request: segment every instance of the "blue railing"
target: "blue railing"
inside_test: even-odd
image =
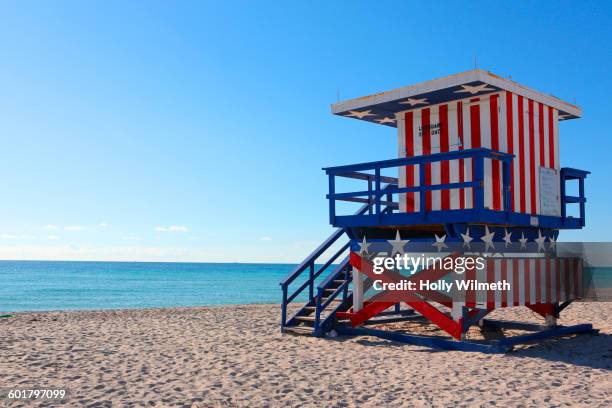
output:
[[[567,214],[567,204],[572,204],[576,203],[579,204],[579,216],[578,221],[581,227],[585,227],[585,205],[586,201],[585,192],[585,185],[584,181],[586,177],[591,172],[570,168],[562,168],[560,172],[561,204],[561,216],[564,223],[566,223],[568,219]],[[578,196],[571,196],[566,194],[567,187],[566,182],[573,180],[578,180]]]
[[[314,288],[315,280],[349,248],[349,243],[348,241],[327,260],[322,266],[317,269],[317,262],[320,257],[345,234],[346,230],[343,228],[338,228],[318,247],[283,280],[280,284],[282,288],[281,321],[282,326],[287,325],[287,306],[308,288],[308,301],[314,300]],[[307,272],[308,274],[304,282],[296,289],[291,293],[289,293],[289,286],[299,277],[303,276]],[[354,215],[361,215],[368,211],[368,205],[363,205]]]
[[[352,280],[351,272],[351,266],[347,257],[338,267],[335,271],[328,276],[325,280],[318,285],[317,292],[315,315],[315,335],[320,336],[324,330],[331,322],[335,318],[334,313],[346,302],[348,297],[349,285]],[[321,314],[339,295],[342,295],[342,302],[337,305],[327,316],[322,322],[321,319]],[[333,292],[326,297],[325,296],[325,291],[332,286],[332,282],[339,279],[343,280],[342,284],[335,288]],[[325,298],[326,300],[322,301]]]
[[[336,225],[336,201],[366,202],[370,204],[371,212],[379,218],[391,209],[398,208],[398,204],[392,200],[393,194],[410,193],[418,193],[420,198],[420,207],[418,212],[424,218],[427,212],[426,201],[426,194],[431,191],[470,188],[474,188],[474,197],[473,210],[479,211],[485,209],[484,190],[484,165],[485,159],[499,160],[502,164],[502,200],[504,211],[510,212],[510,166],[514,156],[509,154],[484,148],[477,148],[420,156],[325,168],[326,173],[329,179],[329,203],[330,223]],[[428,167],[433,163],[460,159],[471,159],[473,164],[473,177],[471,181],[436,184],[426,184],[426,174]],[[382,169],[402,167],[407,166],[418,166],[419,186],[399,187],[395,178],[381,175]],[[368,180],[368,190],[340,193],[336,192],[336,177]],[[382,182],[389,182],[391,185],[381,189]],[[373,173],[363,173],[363,171],[373,171]]]

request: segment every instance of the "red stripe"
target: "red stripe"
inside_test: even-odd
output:
[[[423,156],[431,154],[431,141],[430,118],[430,108],[426,108],[421,111],[421,124],[422,140],[422,144]],[[425,164],[425,185],[431,185],[431,164]],[[431,211],[432,206],[431,195],[431,191],[426,191],[426,211]],[[420,203],[421,206],[425,203]]]
[[[498,116],[498,95],[492,95],[490,98],[490,107],[491,129],[491,146],[493,150],[499,151],[499,139]],[[496,160],[492,160],[492,170],[493,208],[496,210],[501,210],[500,174],[500,162]]]
[[[570,273],[569,262],[569,258],[565,258],[564,261],[564,271],[565,269],[564,278],[564,283],[565,301],[569,300],[571,295],[570,288]]]
[[[545,288],[546,292],[546,303],[549,304],[552,302],[552,292],[553,288],[552,287],[551,260],[550,258],[546,258],[546,262],[545,266],[546,270],[546,284]]]
[[[507,266],[508,260],[506,259],[501,259],[501,270],[500,277],[501,281],[506,281],[507,279]],[[507,307],[508,305],[508,298],[507,300],[508,292],[504,289],[501,293],[501,306],[503,307]]]
[[[507,153],[513,154],[514,150],[513,139],[513,110],[512,93],[508,92],[506,94],[506,117],[507,139]],[[514,167],[512,164],[510,167],[510,183],[511,187],[510,192],[511,197],[514,197],[515,192],[514,181]],[[515,211],[514,199],[511,199],[511,205],[512,211]]]
[[[555,136],[554,132],[553,109],[549,107],[548,112],[548,116],[549,150],[549,168],[556,168],[555,161],[555,150],[554,146],[555,146],[554,142]]]
[[[460,142],[459,150],[464,150],[464,146],[463,123],[463,116],[462,109],[463,105],[462,102],[457,102],[457,118],[458,134]],[[465,177],[464,160],[460,158],[459,163],[459,181],[464,183]],[[460,191],[460,209],[465,209],[465,189],[462,188]]]
[[[466,300],[466,306],[469,307],[475,307],[476,303],[475,301],[476,299],[476,294],[475,290],[467,289],[466,292],[465,296]],[[469,281],[474,281],[476,278],[476,272],[475,268],[471,267],[473,268],[468,268],[465,273],[466,275],[466,279]]]
[[[519,263],[518,259],[513,259],[513,281],[512,279],[513,285],[513,305],[518,307],[519,303],[519,292],[520,284],[518,263]]]
[[[518,156],[519,158],[519,162],[520,206],[520,212],[525,214],[526,210],[525,182],[526,184],[525,175],[525,164],[524,149],[525,145],[524,130],[524,118],[523,97],[519,95],[517,96],[518,102],[517,110],[518,108],[519,148]]]
[[[449,150],[448,118],[448,105],[444,104],[439,106],[440,134],[440,152],[448,152]],[[441,184],[447,184],[450,182],[450,174],[449,161],[446,160],[441,162]],[[441,191],[441,209],[446,210],[450,209],[450,190],[446,189]]]
[[[530,292],[531,287],[530,276],[531,273],[530,268],[530,260],[526,259],[524,259],[520,261],[523,262],[524,266],[524,272],[525,294],[525,304],[529,304],[531,303]]]
[[[544,148],[545,144],[544,123],[544,106],[541,102],[539,105],[538,122],[539,120],[539,160],[540,166],[545,166],[545,155]]]
[[[495,261],[491,259],[487,259],[487,283],[491,283],[495,282]],[[489,288],[487,291],[487,309],[491,310],[495,308],[495,292]]]
[[[535,304],[538,303],[542,303],[541,299],[542,291],[541,293],[542,288],[541,285],[542,277],[541,264],[541,260],[536,258],[535,263],[535,293],[536,299],[531,303]]]
[[[406,113],[405,118],[405,141],[406,157],[414,157],[414,149],[413,112],[411,111]],[[413,165],[410,166],[406,166],[405,170],[406,174],[406,187],[414,187],[414,179],[415,169]],[[407,212],[415,212],[414,193],[406,193]]]
[[[479,98],[475,98],[470,100],[470,102],[475,103],[470,105],[470,122],[471,136],[471,148],[476,148],[481,147],[481,140],[480,117],[480,111]],[[474,160],[470,159],[472,164],[471,168],[472,172],[471,176],[471,180],[474,180]],[[475,202],[475,189],[472,189],[472,206]]]
[[[555,261],[555,273],[557,277],[556,282],[556,289],[555,287],[556,295],[556,301],[559,302],[560,300],[560,296],[561,292],[560,287],[561,289],[561,267],[560,258],[556,258]]]
[[[533,100],[528,99],[528,117],[529,121],[528,125],[529,129],[529,147],[530,169],[530,206],[531,214],[536,214],[536,198],[535,165],[535,144],[534,115],[534,111]]]
[[[580,285],[580,281],[581,277],[579,267],[579,259],[574,257],[573,261],[574,283],[574,299],[578,299],[581,298]]]

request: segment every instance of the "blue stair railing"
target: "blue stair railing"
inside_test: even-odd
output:
[[[282,281],[280,283],[282,290],[281,317],[281,330],[297,327],[300,322],[310,322],[313,326],[300,326],[304,332],[308,331],[319,337],[332,326],[336,312],[345,309],[351,300],[349,286],[352,280],[351,269],[347,255],[343,258],[333,271],[329,273],[317,287],[315,292],[315,281],[348,251],[350,242],[347,235],[347,242],[322,264],[319,260],[348,230],[344,228],[338,228]],[[300,296],[307,293],[307,302],[288,319],[288,306]],[[365,199],[359,199],[354,201],[366,203],[354,215],[361,215],[371,211],[375,201],[374,190],[371,196]],[[388,183],[381,190],[397,188],[397,178],[387,177],[383,180]],[[390,212],[397,208],[399,204],[388,201],[383,213]],[[290,289],[291,284],[296,284],[299,278],[305,279],[295,290]],[[369,178],[370,183],[374,180],[372,175],[363,175]],[[330,311],[327,315],[323,316],[324,311]],[[341,296],[340,302],[336,301]]]
[[[320,276],[342,255],[346,252],[349,246],[349,240],[343,245],[326,261],[321,266],[317,268],[319,258],[346,233],[346,228],[338,228],[301,263],[280,283],[283,293],[283,299],[281,305],[281,329],[296,324],[296,317],[302,313],[305,307],[314,306],[315,300],[315,292],[314,294],[315,280]],[[306,290],[308,287],[308,299],[306,305],[302,308],[291,318],[287,320],[287,306]],[[344,271],[348,268],[348,258],[343,260],[338,268],[328,276],[323,283],[334,281],[333,277]],[[296,289],[289,293],[289,286],[299,278],[304,276],[306,275],[303,283],[299,285]],[[368,203],[361,208],[354,214],[364,214],[368,209]],[[322,308],[319,308],[319,317]],[[319,291],[319,287],[317,287],[317,295]]]
[[[329,275],[325,280],[318,285],[317,290],[314,330],[314,335],[318,337],[322,336],[331,326],[335,318],[335,313],[340,310],[346,307],[349,297],[349,285],[352,281],[351,266],[347,256],[334,272]],[[338,296],[342,296],[342,301],[338,303],[322,321],[321,319],[322,313]],[[343,281],[338,287],[332,284],[338,281]],[[326,291],[331,291],[332,293],[326,296]]]

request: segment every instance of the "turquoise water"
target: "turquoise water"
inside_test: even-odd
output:
[[[291,272],[296,265],[284,264],[179,263],[101,262],[4,261],[0,261],[0,312],[48,310],[72,310],[188,306],[258,303],[281,303],[281,293],[279,282]],[[612,287],[612,268],[594,268],[593,281],[599,287]],[[295,300],[299,302],[305,300],[307,290]],[[294,290],[303,280],[298,280],[292,286]]]
[[[187,306],[255,303],[280,303],[281,293],[279,282],[296,266],[287,264],[150,263],[130,262],[67,262],[35,261],[0,261],[0,312],[47,310],[66,310]]]

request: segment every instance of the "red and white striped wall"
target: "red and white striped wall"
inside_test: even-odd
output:
[[[398,137],[399,157],[407,157],[472,148],[485,147],[515,155],[511,172],[511,204],[514,212],[540,215],[539,190],[539,166],[559,170],[558,110],[511,92],[501,92],[488,95],[414,109],[396,114]],[[447,161],[428,165],[426,171],[426,184],[451,183],[472,180],[472,164],[470,159]],[[472,208],[473,193],[471,188],[427,192],[425,204],[428,210],[466,209]],[[502,167],[500,162],[485,159],[485,206],[491,209],[503,210],[502,191]],[[406,166],[399,171],[400,187],[419,185],[418,166]],[[400,194],[400,210],[407,212],[419,211],[421,204],[417,193]]]
[[[504,307],[560,303],[570,300],[580,299],[583,295],[583,272],[582,261],[578,258],[499,258],[487,260],[486,268],[482,270],[469,270],[461,276],[466,280],[476,280],[480,282],[490,282],[508,281],[511,290],[468,290],[463,294],[453,293],[453,317],[460,317],[462,306],[473,307],[491,310]]]

